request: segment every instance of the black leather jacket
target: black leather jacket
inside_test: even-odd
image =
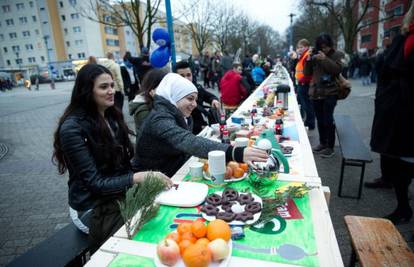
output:
[[[64,154],[65,161],[69,172],[69,204],[74,210],[83,211],[93,208],[98,205],[100,201],[104,201],[112,198],[115,199],[123,196],[128,188],[132,186],[133,182],[133,176],[127,152],[118,144],[120,139],[118,128],[114,122],[109,122],[115,135],[113,148],[103,147],[99,142],[93,133],[94,127],[94,123],[84,112],[80,111],[72,114],[67,117],[61,126],[59,132],[61,148]],[[120,160],[116,161],[114,157],[115,153],[122,153]]]

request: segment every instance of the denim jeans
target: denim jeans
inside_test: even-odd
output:
[[[304,124],[310,128],[315,128],[315,114],[313,104],[309,98],[309,94],[308,93],[309,89],[309,85],[304,85],[298,84],[297,89],[298,97],[301,108],[305,114],[305,120]]]
[[[333,148],[335,143],[335,128],[333,116],[334,110],[337,103],[337,95],[333,96],[327,96],[323,99],[313,100],[315,114],[317,119],[317,123],[319,135],[320,144],[324,145],[330,148]]]

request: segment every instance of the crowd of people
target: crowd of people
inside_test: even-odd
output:
[[[270,57],[246,56],[242,62],[224,53],[216,52],[211,58],[207,51],[199,61],[199,70],[193,60],[178,62],[173,73],[166,69],[153,69],[149,61],[148,50],[143,50],[141,57],[132,57],[130,53],[126,53],[121,64],[115,62],[113,54],[108,53],[106,61],[90,57],[88,64],[82,67],[77,75],[70,102],[59,121],[54,137],[54,159],[61,174],[69,172],[69,204],[72,221],[82,231],[90,235],[94,248],[98,247],[123,224],[117,201],[124,198],[126,190],[135,184],[140,184],[152,170],[167,186],[171,186],[170,179],[191,155],[205,159],[211,150],[225,151],[226,161],[246,162],[267,160],[267,152],[251,147],[242,148],[196,136],[207,123],[214,121],[211,109],[221,110],[225,106],[238,106],[269,74],[274,62]],[[411,219],[412,213],[408,198],[408,187],[414,174],[414,132],[406,125],[414,116],[412,105],[414,100],[413,83],[409,75],[414,66],[414,39],[413,8],[412,6],[403,24],[403,34],[394,38],[393,42],[383,54],[382,66],[378,71],[378,82],[371,144],[372,150],[381,154],[381,165],[383,176],[395,189],[398,205],[396,210],[386,217],[396,223]],[[296,86],[297,96],[302,108],[305,125],[311,130],[317,127],[319,134],[319,144],[313,148],[314,153],[328,158],[334,154],[335,134],[334,111],[337,104],[339,88],[335,78],[344,72],[346,54],[336,50],[331,37],[324,33],[317,36],[314,47],[304,38],[297,43],[297,55],[294,67],[290,66]],[[128,128],[122,112],[125,94],[128,99],[129,114],[134,118],[135,126],[133,130]],[[205,89],[218,87],[220,98]],[[202,74],[203,86],[198,83],[195,73]],[[363,65],[359,65],[359,74],[366,78]],[[134,135],[135,145],[131,140]]]

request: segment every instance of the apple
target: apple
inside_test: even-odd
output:
[[[228,179],[230,179],[233,175],[233,169],[230,167],[226,167],[225,177],[223,178]]]
[[[228,256],[229,252],[229,247],[227,243],[224,239],[219,238],[212,241],[208,244],[208,247],[211,253],[213,261],[218,261],[224,259]]]
[[[174,266],[178,261],[180,257],[180,251],[179,247],[175,241],[171,239],[163,239],[158,243],[157,248],[157,254],[162,264],[169,266]]]

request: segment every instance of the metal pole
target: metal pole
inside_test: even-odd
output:
[[[293,50],[293,17],[296,15],[292,13],[289,14],[290,20],[290,48],[288,48]]]
[[[168,32],[170,36],[171,53],[172,71],[175,72],[176,66],[176,60],[175,45],[174,36],[173,25],[173,21],[171,7],[170,0],[165,0],[166,12],[167,22]]]
[[[52,90],[56,89],[55,88],[55,85],[52,69],[51,70],[50,58],[48,44],[47,38],[48,40],[49,36],[44,36],[44,38],[46,49],[48,62],[47,64],[50,77],[51,81],[51,83],[50,85]]]

